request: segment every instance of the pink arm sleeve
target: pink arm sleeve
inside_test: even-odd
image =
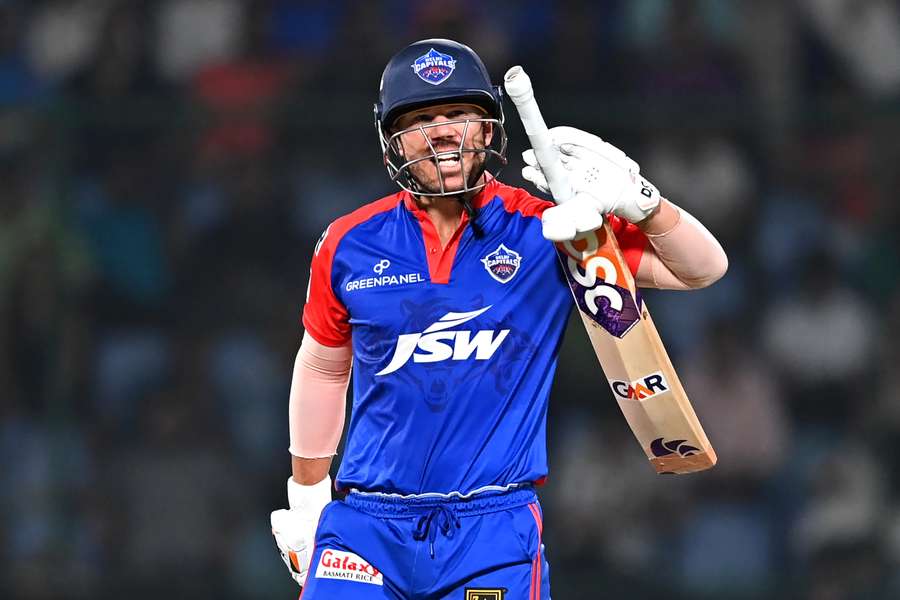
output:
[[[336,452],[344,424],[346,392],[350,377],[352,357],[352,349],[349,343],[338,348],[322,345],[305,332],[295,362],[289,402],[290,454],[303,458],[317,458],[333,456]]]
[[[636,277],[637,286],[677,290],[696,289],[708,286],[722,277],[728,269],[728,259],[722,247],[712,234],[695,218],[683,209],[675,206],[681,217],[673,228],[661,234],[645,234],[649,242],[644,251]]]

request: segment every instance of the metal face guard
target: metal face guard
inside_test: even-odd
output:
[[[419,196],[454,196],[480,190],[495,177],[496,173],[506,164],[507,136],[501,120],[492,118],[477,118],[446,121],[411,127],[386,137],[379,123],[376,123],[383,152],[384,162],[392,181],[396,182],[402,189]],[[437,151],[425,131],[430,128],[464,123],[464,128],[458,148],[451,150]],[[400,150],[400,136],[416,130],[420,131],[432,154],[410,160],[405,160]],[[423,161],[432,161],[435,165],[441,190],[436,192],[425,191],[410,172],[410,167]],[[439,164],[439,158],[458,157],[464,177],[464,183],[461,189],[447,190]],[[492,123],[494,135],[490,145],[482,148],[463,147],[470,124],[475,122]],[[475,169],[470,173],[465,173],[463,157],[465,153],[482,155],[484,159],[475,163]],[[480,184],[474,184],[486,170],[493,159],[497,166],[492,168],[484,182]]]

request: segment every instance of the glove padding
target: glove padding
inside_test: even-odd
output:
[[[290,509],[281,509],[272,512],[270,518],[273,535],[282,558],[295,581],[302,587],[306,579],[314,546],[315,533],[322,510],[331,502],[331,477],[327,476],[321,482],[308,486],[298,484],[290,477],[287,482],[288,496]]]
[[[569,178],[575,197],[561,205],[547,209],[542,218],[544,236],[553,241],[572,240],[578,233],[595,229],[602,224],[602,215],[612,213],[634,223],[646,218],[659,206],[660,196],[657,188],[640,175],[640,166],[619,149],[594,135],[575,128],[562,126],[550,129],[553,143],[559,150],[559,158]],[[550,193],[550,188],[532,149],[522,153],[526,165],[522,171],[523,178],[533,183],[543,192]]]

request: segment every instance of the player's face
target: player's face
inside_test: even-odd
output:
[[[405,161],[427,158],[409,165],[409,172],[426,192],[440,192],[442,179],[445,192],[465,189],[467,179],[474,173],[480,172],[486,156],[482,151],[490,144],[493,132],[491,123],[471,120],[485,118],[485,112],[479,107],[468,104],[447,104],[424,108],[403,115],[396,120],[395,127],[396,131],[407,130],[400,137],[400,148]],[[469,185],[476,183],[469,180]]]

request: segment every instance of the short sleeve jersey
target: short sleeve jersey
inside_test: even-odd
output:
[[[348,434],[336,486],[400,494],[468,494],[480,490],[542,480],[547,474],[546,423],[548,400],[562,337],[574,302],[553,245],[542,236],[540,216],[551,203],[494,180],[472,200],[479,213],[474,228],[465,216],[449,243],[442,247],[432,222],[406,191],[370,203],[330,224],[315,248],[303,324],[309,334],[323,345],[338,346],[353,342],[353,402]],[[631,271],[635,273],[647,240],[636,227],[611,216],[611,221]]]

